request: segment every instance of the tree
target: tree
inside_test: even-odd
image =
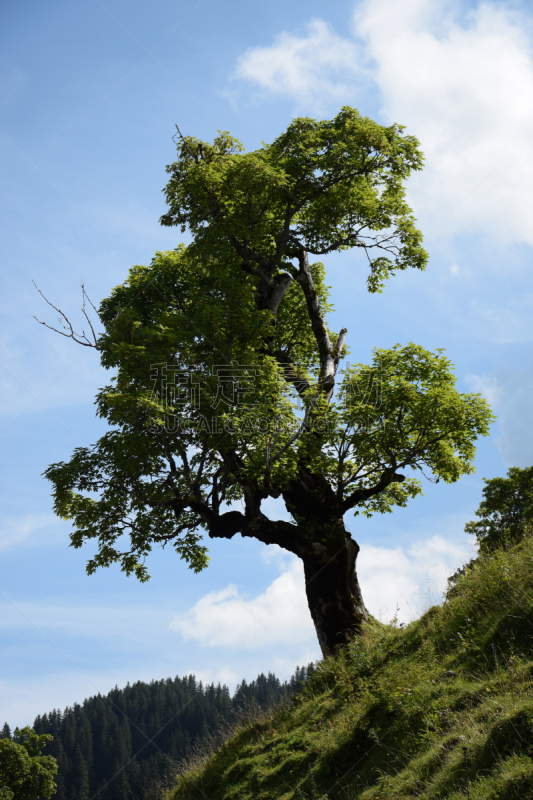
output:
[[[57,763],[52,756],[43,756],[41,752],[47,742],[54,738],[49,734],[38,735],[28,726],[20,730],[16,728],[14,738],[4,737],[0,738],[0,800],[36,800],[40,798],[51,798],[56,788],[53,778],[57,770]]]
[[[480,554],[486,554],[517,543],[532,531],[533,515],[533,467],[522,469],[517,467],[509,468],[506,478],[483,479],[486,485],[483,491],[484,498],[476,512],[478,520],[467,523],[465,531],[475,536],[479,546]]]
[[[432,353],[415,344],[375,350],[371,365],[357,364],[338,371],[346,352],[346,328],[334,333],[326,323],[330,306],[323,264],[309,259],[356,247],[367,259],[369,292],[381,292],[386,279],[398,270],[426,268],[427,255],[404,194],[404,180],[423,165],[417,141],[399,126],[382,127],[347,106],[331,122],[298,118],[272,143],[248,154],[237,140],[222,132],[211,144],[177,133],[177,160],[167,168],[170,178],[165,190],[168,210],[160,222],[190,230],[192,244],[157,254],[149,267],[133,266],[126,281],[99,305],[104,331],[93,339],[75,333],[66,316],[63,334],[99,350],[102,364],[116,373],[97,398],[98,412],[111,427],[93,448],[77,448],[69,462],[50,465],[45,474],[53,482],[56,513],[74,523],[73,547],[95,540],[97,551],[87,564],[88,573],[116,562],[143,581],[148,577],[144,559],[155,545],[170,544],[195,572],[209,561],[203,537],[230,539],[238,533],[286,549],[303,560],[308,604],[324,654],[361,629],[368,617],[355,571],[359,547],[345,527],[343,516],[350,510],[368,515],[402,506],[423,490],[416,474],[426,469],[434,480],[454,481],[473,471],[474,441],[487,433],[492,414],[480,395],[457,393],[451,364],[441,350]],[[280,498],[290,514],[290,521],[268,518],[262,505],[267,498]]]
[[[74,758],[72,776],[74,780],[71,783],[75,782],[76,790],[75,794],[76,800],[89,800],[90,796],[90,789],[88,765],[84,758],[79,744],[77,744]]]

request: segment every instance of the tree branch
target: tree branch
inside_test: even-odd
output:
[[[296,279],[301,286],[306,300],[308,312],[319,353],[320,365],[320,387],[329,401],[333,392],[335,374],[338,363],[337,353],[334,352],[321,309],[318,293],[314,285],[309,265],[307,252],[303,249],[298,255],[300,268],[296,275]],[[339,353],[346,338],[347,330],[343,328],[339,337],[338,348],[340,343]]]
[[[343,514],[359,503],[365,502],[373,496],[387,489],[389,485],[396,482],[401,483],[405,480],[405,476],[398,474],[391,470],[385,470],[379,482],[372,487],[365,489],[357,489],[342,502],[341,507],[341,513]]]
[[[175,124],[176,129],[180,139],[191,157],[197,165],[199,163],[199,159],[198,155],[194,155],[189,146],[186,140],[182,134],[177,124]],[[176,134],[172,137],[173,141]]]
[[[93,341],[91,342],[83,330],[81,334],[75,332],[70,321],[64,313],[47,299],[34,281],[32,281],[35,287],[45,302],[59,314],[58,321],[65,330],[62,331],[51,326],[34,316],[34,318],[38,323],[59,334],[71,339],[81,345],[98,349],[98,340],[93,326],[86,309],[86,299],[99,317],[98,311],[86,293],[83,281],[81,285],[83,302],[81,310],[87,321],[90,327]]]

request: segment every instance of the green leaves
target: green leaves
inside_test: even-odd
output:
[[[439,350],[434,353],[412,343],[404,347],[397,345],[390,349],[376,349],[371,366],[358,365],[345,371],[341,391],[341,417],[346,426],[345,471],[353,470],[350,483],[367,475],[363,482],[374,479],[376,472],[389,469],[394,472],[408,468],[416,471],[432,473],[435,479],[454,483],[461,475],[473,472],[474,443],[479,436],[487,435],[493,416],[486,401],[479,394],[461,394],[457,392],[451,363]],[[412,481],[394,485],[387,489],[386,497],[400,505],[419,491]],[[373,499],[371,505],[379,510],[389,510],[381,507],[382,500]]]
[[[467,523],[464,530],[476,537],[481,553],[488,553],[515,544],[531,532],[533,523],[533,467],[522,469],[517,467],[509,468],[506,478],[484,479],[486,485],[483,491],[484,499],[476,512],[478,520]]]
[[[202,543],[202,536],[195,531],[201,521],[197,514],[185,512],[176,499],[175,489],[186,494],[189,488],[182,476],[170,474],[164,459],[164,451],[160,438],[148,433],[144,427],[127,426],[121,431],[114,430],[103,436],[94,448],[77,448],[69,463],[52,464],[44,474],[54,483],[54,510],[61,518],[73,521],[75,529],[71,536],[72,547],[79,548],[90,539],[97,541],[98,553],[88,562],[87,570],[90,575],[99,567],[106,567],[118,562],[127,575],[133,574],[143,582],[149,577],[143,561],[151,551],[154,543],[164,544],[169,542],[176,552],[197,573],[208,564],[207,550]]]
[[[0,738],[0,800],[38,800],[38,798],[49,798],[54,794],[56,787],[53,778],[57,771],[57,761],[51,756],[44,756],[40,754],[46,743],[54,738],[48,734],[38,735],[28,726],[20,730],[16,728],[14,738]]]
[[[405,203],[404,181],[423,164],[418,142],[396,125],[383,127],[346,106],[331,122],[298,118],[272,143],[249,153],[226,132],[209,144],[180,135],[176,162],[168,167],[169,179],[165,193],[169,208],[161,223],[189,229],[192,244],[156,254],[150,266],[133,266],[125,282],[114,289],[99,309],[104,331],[97,344],[103,366],[114,371],[109,383],[96,395],[97,413],[109,423],[109,430],[93,447],[76,449],[70,461],[51,465],[45,474],[53,483],[56,513],[74,523],[73,547],[92,541],[97,550],[86,566],[89,572],[116,563],[142,581],[149,577],[144,563],[154,545],[170,545],[194,572],[205,568],[208,558],[202,535],[230,538],[237,532],[304,552],[321,513],[321,543],[351,507],[366,514],[390,511],[421,492],[418,471],[449,483],[472,471],[476,437],[487,434],[492,415],[481,396],[458,394],[449,360],[439,351],[432,353],[412,344],[375,351],[372,365],[347,368],[335,389],[339,361],[347,352],[345,328],[335,335],[326,325],[330,306],[324,265],[307,257],[350,248],[363,248],[369,262],[368,290],[377,293],[396,269],[424,269],[427,259],[410,207]],[[283,498],[295,524],[266,519],[260,504],[269,497]]]
[[[242,145],[222,133],[211,146],[188,137],[178,146],[178,161],[166,168],[171,177],[164,192],[170,210],[161,219],[162,224],[188,227],[195,239],[194,247],[209,253],[237,254],[248,270],[267,269],[270,276],[286,268],[299,249],[317,255],[353,247],[364,248],[370,264],[369,292],[380,291],[385,281],[396,269],[425,268],[427,255],[410,209],[406,202],[402,183],[412,171],[421,169],[423,159],[416,138],[404,135],[402,126],[383,127],[346,106],[332,121],[318,121],[306,118],[297,119],[272,144],[250,153],[244,153]]]

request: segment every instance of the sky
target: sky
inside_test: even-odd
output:
[[[35,716],[130,682],[194,673],[201,680],[235,684],[270,670],[283,679],[320,654],[307,606],[301,564],[283,550],[240,538],[210,542],[210,568],[196,576],[170,551],[156,551],[148,564],[152,580],[142,585],[113,567],[87,578],[84,566],[92,551],[69,549],[69,524],[53,516],[49,484],[41,475],[49,464],[68,459],[75,447],[93,444],[105,429],[92,403],[97,390],[109,380],[93,351],[49,331],[33,318],[55,324],[57,314],[43,302],[32,282],[81,328],[81,281],[95,305],[126,278],[130,264],[148,264],[156,250],[171,250],[188,236],[158,224],[164,205],[165,166],[175,159],[174,128],[207,141],[226,129],[253,150],[279,135],[296,115],[330,119],[346,104],[383,124],[399,123],[420,140],[427,166],[408,181],[407,193],[430,255],[428,270],[396,274],[379,296],[366,293],[364,264],[348,251],[325,259],[335,309],[332,328],[347,327],[351,361],[369,363],[374,348],[412,341],[430,349],[442,347],[455,365],[458,389],[483,393],[498,416],[489,436],[478,444],[475,473],[452,485],[425,483],[424,495],[392,514],[367,520],[348,515],[345,522],[360,545],[359,574],[366,605],[377,617],[408,622],[442,597],[448,576],[473,555],[473,543],[463,530],[481,501],[484,480],[533,463],[533,359],[531,313],[533,284],[533,12],[528,4],[437,0],[324,0],[251,2],[83,0],[76,3],[3,0],[0,61],[1,248],[0,419],[2,502],[0,506],[0,724],[31,725]],[[274,517],[284,512],[273,501],[269,510]]]

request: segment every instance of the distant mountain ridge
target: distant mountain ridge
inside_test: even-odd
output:
[[[191,675],[129,685],[122,689],[116,688],[104,696],[99,694],[62,711],[56,710],[36,718],[34,728],[37,733],[51,733],[54,739],[44,751],[58,760],[57,791],[52,800],[89,800],[96,794],[99,800],[143,800],[146,794],[166,781],[175,771],[177,762],[186,756],[190,748],[235,719],[248,704],[256,704],[264,708],[270,708],[295,694],[313,671],[314,664],[297,668],[294,675],[282,683],[273,673],[261,674],[252,683],[240,682],[232,697],[226,685],[203,684]]]

